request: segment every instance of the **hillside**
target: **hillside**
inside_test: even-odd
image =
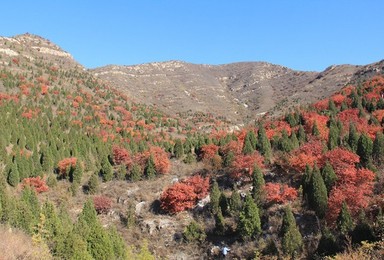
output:
[[[334,66],[320,73],[294,72],[286,68],[265,63],[242,63],[219,66],[194,65],[178,62],[159,63],[136,66],[137,72],[147,76],[135,77],[139,85],[154,84],[153,76],[163,79],[157,83],[172,90],[182,80],[196,91],[197,103],[205,97],[206,110],[210,108],[208,96],[192,82],[211,82],[210,96],[221,89],[226,101],[234,98],[226,88],[230,86],[250,104],[259,102],[245,95],[239,87],[246,82],[246,88],[256,88],[259,81],[289,86],[290,91],[305,81],[308,91],[303,91],[302,98],[324,97],[311,104],[298,102],[290,110],[284,102],[284,111],[276,110],[276,117],[265,117],[236,130],[222,117],[196,113],[189,117],[172,105],[172,115],[162,112],[162,107],[139,103],[138,89],[126,91],[129,81],[120,86],[108,83],[93,71],[86,70],[58,46],[38,36],[27,34],[10,38],[0,38],[0,209],[0,235],[8,238],[0,246],[8,251],[6,257],[46,259],[218,259],[224,247],[230,248],[229,259],[277,259],[281,258],[310,259],[334,255],[359,254],[371,259],[379,259],[383,252],[384,224],[383,212],[384,184],[384,89],[383,62],[362,66]],[[215,112],[212,108],[223,109],[226,103],[215,103],[208,112]],[[244,104],[230,103],[248,112]],[[235,120],[241,120],[245,114],[234,115]],[[20,248],[18,241],[25,241],[26,247]],[[170,95],[160,92],[163,101]],[[326,87],[324,82],[338,84]],[[289,80],[296,73],[297,79]],[[186,109],[192,109],[186,101]]]
[[[107,81],[113,86],[133,97],[138,101],[157,106],[168,113],[173,114],[188,111],[210,113],[219,117],[224,117],[234,123],[252,120],[265,113],[280,114],[288,107],[305,103],[309,103],[328,96],[339,90],[351,80],[367,74],[367,71],[380,71],[383,67],[382,63],[360,66],[345,65],[331,66],[322,72],[311,72],[295,71],[285,67],[262,62],[247,62],[213,66],[192,64],[178,61],[162,62],[128,66],[116,66],[112,65],[91,70],[95,75]]]

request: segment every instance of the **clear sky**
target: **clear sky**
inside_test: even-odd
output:
[[[92,68],[109,64],[130,65],[156,61],[181,60],[194,63],[213,64],[221,64],[242,61],[264,61],[286,66],[295,69],[320,71],[333,64],[367,64],[384,59],[384,0],[216,0],[110,0],[106,1],[90,0],[24,0],[13,0],[1,2],[1,13],[0,36],[12,36],[28,32],[39,35],[50,40],[72,54],[76,60],[88,68]]]

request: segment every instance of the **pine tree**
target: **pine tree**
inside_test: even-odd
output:
[[[269,164],[272,155],[271,144],[268,138],[267,137],[265,129],[263,125],[261,123],[258,130],[257,147],[257,148],[264,157],[267,163],[268,162]]]
[[[112,166],[109,161],[107,156],[104,156],[101,162],[101,165],[100,174],[105,182],[112,180],[113,176],[113,170]]]
[[[299,143],[300,145],[306,142],[306,136],[305,131],[302,125],[300,125],[298,130],[298,134],[297,137],[299,141]]]
[[[258,205],[260,204],[263,199],[263,197],[265,182],[263,174],[260,168],[256,165],[255,164],[254,169],[252,175],[252,197]]]
[[[237,216],[242,207],[242,204],[241,197],[237,188],[236,186],[232,192],[229,203],[230,207],[230,212],[231,210],[232,215]]]
[[[293,145],[286,131],[287,130],[283,130],[282,132],[282,136],[279,141],[279,149],[285,152],[289,152],[293,150]]]
[[[108,233],[110,240],[112,244],[113,249],[114,259],[127,259],[127,248],[123,239],[116,229],[116,227],[111,227],[113,228],[109,228]]]
[[[311,186],[310,184],[312,177],[312,169],[307,163],[305,170],[305,171],[302,177],[301,184],[302,182],[303,193],[303,197],[309,199],[310,194],[312,194]]]
[[[359,135],[356,129],[356,126],[351,122],[349,125],[348,143],[348,144],[350,148],[353,152],[356,152],[358,144],[359,139]]]
[[[154,160],[152,155],[151,154],[147,162],[147,164],[145,170],[145,174],[148,179],[151,179],[156,176],[157,173],[156,172]]]
[[[20,181],[19,170],[18,171],[18,166],[16,162],[14,162],[10,171],[8,174],[8,183],[12,186],[14,187],[18,185]]]
[[[219,210],[220,206],[220,199],[221,193],[219,189],[219,187],[216,181],[214,181],[212,185],[211,191],[210,194],[210,203],[212,212],[215,216]]]
[[[89,179],[88,182],[88,193],[91,194],[96,194],[98,192],[99,186],[99,179],[97,175],[96,174],[92,174]]]
[[[336,106],[333,100],[333,99],[330,98],[328,104],[328,109],[333,115],[337,113],[337,111],[338,111]]]
[[[130,180],[134,182],[135,181],[137,181],[141,179],[142,174],[142,170],[140,166],[141,165],[135,164],[134,163],[130,172]]]
[[[384,136],[382,132],[377,132],[373,144],[373,149],[372,154],[374,159],[378,164],[382,164],[384,161]]]
[[[259,214],[259,210],[256,204],[253,200],[251,196],[246,196],[245,203],[244,201],[243,209],[240,213],[239,220],[239,227],[238,225],[239,234],[244,238],[255,238],[261,231],[261,223]]]
[[[317,124],[316,120],[313,125],[312,131],[312,135],[315,136],[319,136],[320,134],[320,132],[317,125]]]
[[[340,231],[343,235],[347,235],[353,228],[353,221],[349,210],[345,201],[344,201],[342,205],[342,207],[337,219],[337,226]]]
[[[177,159],[179,159],[183,157],[184,155],[184,149],[182,141],[180,139],[176,139],[174,147],[174,154]]]
[[[339,139],[340,133],[335,121],[333,120],[331,120],[329,128],[328,141],[328,148],[331,150],[335,148],[339,145]]]
[[[333,186],[337,180],[337,176],[334,171],[332,165],[327,161],[321,172],[324,182],[325,185],[327,189],[328,195],[331,190]]]
[[[336,254],[339,250],[339,247],[335,237],[328,228],[326,228],[322,231],[322,235],[319,242],[316,252],[319,256],[323,257],[328,255],[332,255]]]
[[[252,154],[254,151],[254,149],[250,140],[248,136],[245,137],[247,138],[245,138],[242,152],[243,154],[248,155]]]
[[[319,218],[323,218],[325,215],[327,207],[328,198],[327,193],[327,189],[324,183],[323,179],[317,166],[318,165],[315,165],[312,172],[311,179],[311,183],[310,185],[312,193],[309,197],[310,199],[309,204]]]
[[[298,148],[300,144],[295,132],[292,131],[292,133],[290,137],[291,143],[292,143],[292,147],[293,149],[297,149]]]
[[[360,157],[360,163],[365,167],[369,164],[371,159],[373,148],[373,143],[371,139],[367,134],[363,133],[360,137],[358,142],[357,144],[357,148],[356,152]]]
[[[292,212],[290,207],[287,207],[284,209],[284,213],[282,225],[281,229],[282,233],[282,246],[283,252],[287,255],[294,257],[296,255],[301,251],[303,244],[302,237],[298,228],[296,224],[295,219]]]
[[[215,215],[215,233],[219,235],[224,235],[226,231],[225,223],[225,219],[224,218],[220,206],[216,214]]]

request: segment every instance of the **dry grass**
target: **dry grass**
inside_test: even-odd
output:
[[[4,226],[0,226],[0,238],[1,236],[0,245],[0,260],[11,260],[18,259],[39,260],[52,259],[51,255],[48,248],[45,244],[37,244],[33,243],[32,238],[23,232],[19,230],[9,228]]]

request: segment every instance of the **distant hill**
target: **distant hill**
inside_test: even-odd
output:
[[[290,106],[300,104],[312,102],[325,97],[339,90],[349,82],[369,73],[383,71],[383,61],[365,66],[345,65],[330,66],[322,72],[313,72],[297,71],[281,66],[263,62],[245,62],[222,65],[204,65],[192,64],[179,61],[168,61],[129,66],[120,66],[110,65],[92,70],[95,76],[108,81],[111,85],[127,93],[139,101],[157,106],[168,113],[184,112],[190,110],[194,112],[198,111],[211,113],[217,116],[224,116],[231,121],[240,121],[252,119],[267,112],[274,113],[281,113]]]

